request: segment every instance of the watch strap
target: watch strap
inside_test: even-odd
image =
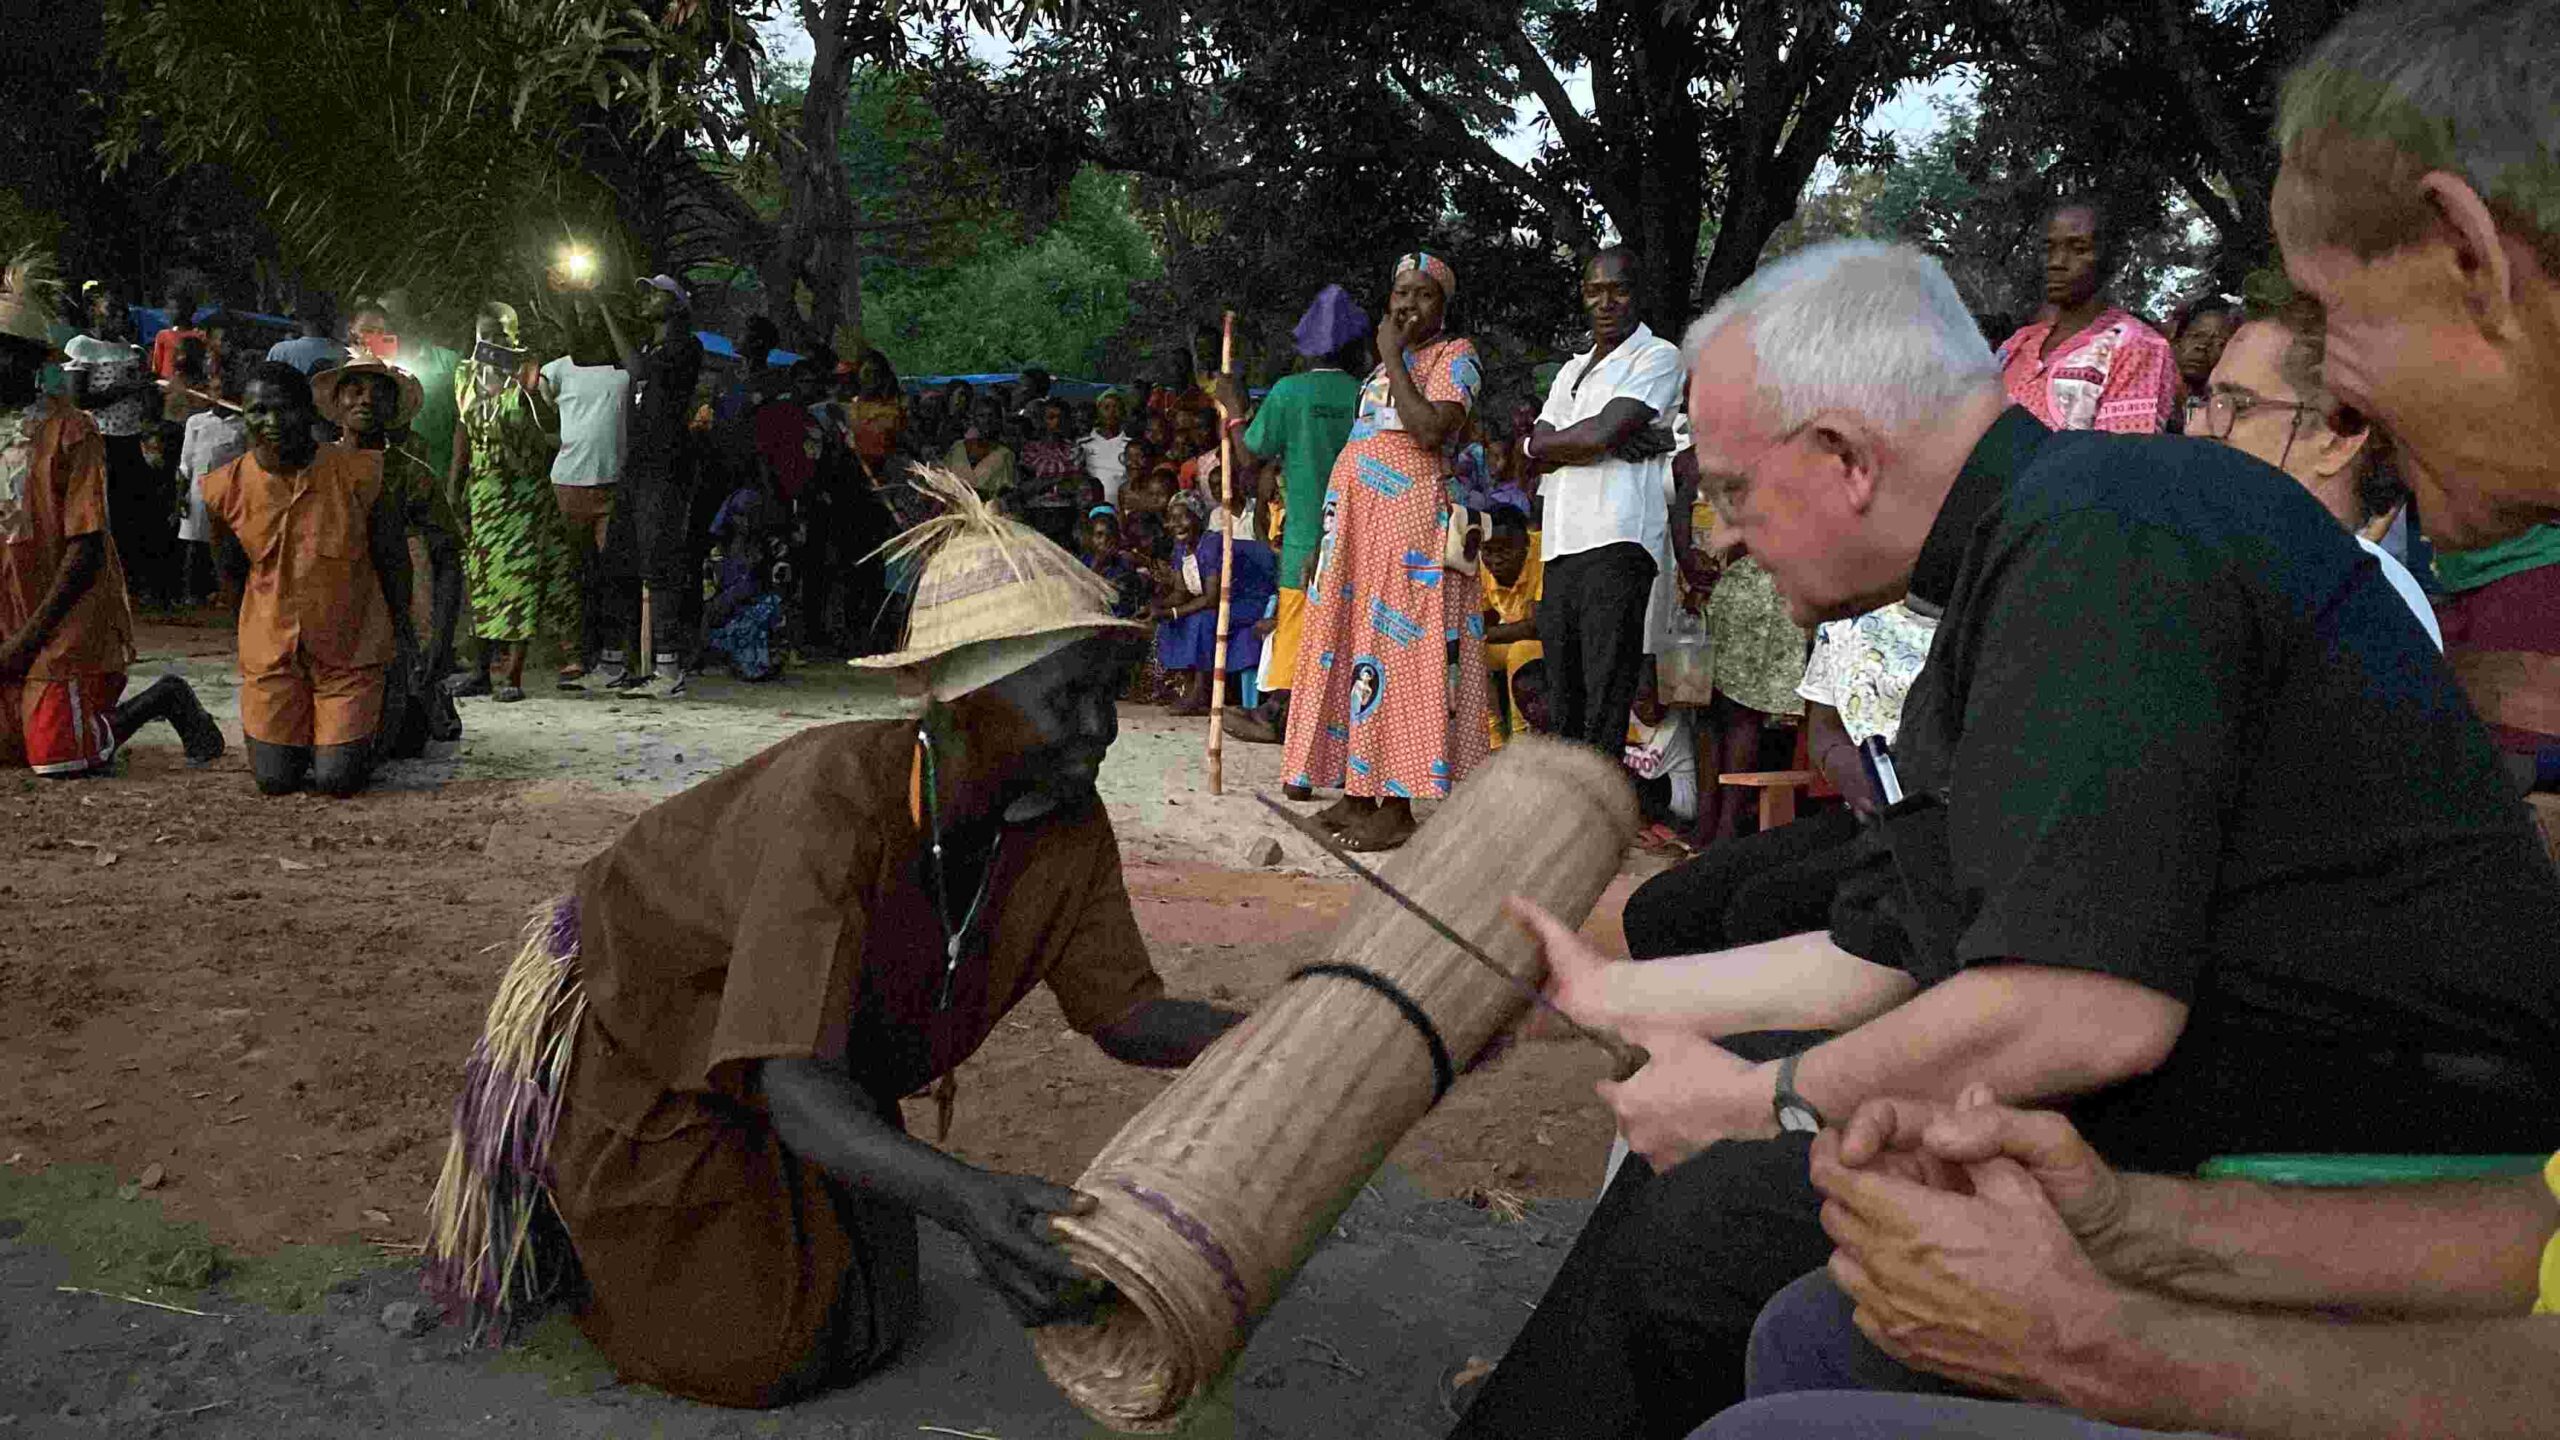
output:
[[[1803,1052],[1786,1055],[1779,1063],[1773,1089],[1773,1109],[1782,1132],[1790,1130],[1787,1121],[1788,1112],[1793,1111],[1811,1117],[1817,1129],[1828,1124],[1827,1118],[1795,1089],[1794,1078]]]

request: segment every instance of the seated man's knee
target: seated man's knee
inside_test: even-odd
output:
[[[1702,896],[1693,882],[1693,861],[1644,881],[1630,896],[1623,911],[1623,928],[1631,958],[1643,960],[1722,949],[1719,937],[1721,906],[1717,897]]]

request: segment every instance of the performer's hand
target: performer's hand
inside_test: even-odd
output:
[[[1051,1226],[1052,1216],[1089,1213],[1094,1203],[1088,1196],[1031,1176],[982,1172],[962,1197],[960,1233],[975,1255],[986,1280],[1022,1324],[1034,1326],[1089,1318],[1108,1297],[1108,1287],[1076,1266],[1059,1245]]]

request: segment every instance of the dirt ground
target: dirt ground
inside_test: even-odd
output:
[[[773,686],[703,681],[699,697],[674,706],[550,694],[511,708],[468,702],[460,757],[393,767],[381,789],[349,803],[257,797],[239,755],[191,772],[168,735],[143,736],[113,781],[0,780],[0,1182],[82,1164],[151,1183],[145,1202],[243,1258],[373,1242],[385,1267],[344,1285],[317,1317],[242,1312],[211,1333],[172,1313],[47,1290],[60,1257],[15,1234],[0,1202],[0,1288],[34,1287],[0,1305],[0,1372],[33,1366],[15,1389],[0,1381],[0,1435],[48,1433],[84,1415],[121,1434],[140,1419],[194,1433],[442,1433],[467,1410],[506,1417],[527,1434],[731,1434],[719,1414],[658,1400],[646,1423],[599,1397],[572,1418],[496,1357],[455,1358],[446,1337],[394,1342],[371,1323],[384,1298],[413,1294],[396,1247],[416,1241],[460,1065],[523,918],[648,803],[810,724],[893,713],[888,691],[837,666]],[[1609,1128],[1590,1087],[1603,1062],[1580,1048],[1532,1043],[1473,1074],[1407,1138],[1344,1232],[1384,1249],[1354,1258],[1329,1245],[1293,1299],[1327,1316],[1326,1342],[1361,1357],[1430,1349],[1369,1380],[1368,1398],[1426,1401],[1439,1368],[1500,1351],[1598,1181]],[[1322,948],[1351,891],[1310,848],[1251,805],[1250,792],[1277,786],[1275,748],[1232,746],[1226,796],[1205,793],[1198,726],[1130,706],[1104,779],[1148,948],[1174,992],[1252,1006]],[[1115,1064],[1068,1030],[1044,992],[1022,1007],[963,1070],[949,1149],[973,1163],[1067,1180],[1166,1080]],[[1004,1435],[1083,1433],[991,1302],[979,1305],[960,1252],[934,1240],[936,1284],[956,1295],[918,1355],[1003,1356]],[[1446,1422],[1416,1409],[1412,1426],[1317,1425],[1316,1393],[1362,1394],[1350,1370],[1285,1337],[1277,1315],[1253,1352],[1290,1351],[1240,1368],[1235,1411],[1246,1433],[1433,1433]],[[135,684],[164,670],[188,675],[228,722],[227,634],[200,625],[148,626]],[[909,1413],[880,1381],[765,1434],[863,1434],[870,1419]],[[80,1390],[89,1335],[137,1368],[111,1396]],[[1228,869],[1263,835],[1283,840],[1279,869]],[[1519,1223],[1476,1207],[1489,1197],[1558,1202]],[[917,1370],[915,1424],[980,1425],[928,1415],[936,1367]],[[344,1390],[372,1408],[367,1424],[324,1429]],[[1629,881],[1621,879],[1593,925],[1608,940]],[[308,1348],[322,1342],[363,1375],[344,1382]],[[293,1363],[257,1361],[271,1323]],[[479,1395],[460,1409],[427,1398],[459,1384]]]

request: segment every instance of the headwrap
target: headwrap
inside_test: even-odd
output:
[[[1294,330],[1295,347],[1300,355],[1313,359],[1321,359],[1369,335],[1370,319],[1341,285],[1327,285],[1317,294]]]
[[[1420,270],[1440,286],[1445,300],[1454,300],[1457,284],[1453,271],[1445,260],[1428,252],[1416,252],[1402,257],[1397,264],[1390,280],[1412,270]]]

